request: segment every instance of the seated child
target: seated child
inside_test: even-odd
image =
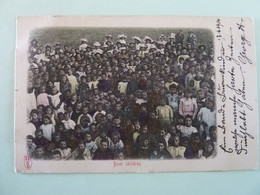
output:
[[[119,132],[114,132],[111,137],[112,143],[111,141],[109,147],[114,154],[115,154],[120,151],[124,148],[124,145],[121,139],[120,140],[120,136]]]
[[[61,152],[61,158],[67,160],[71,157],[71,148],[67,147],[67,145],[66,140],[61,140],[59,144],[59,148],[58,148]]]
[[[102,139],[100,142],[100,146],[95,152],[93,158],[93,160],[112,160],[114,159],[114,155],[112,151],[109,148],[109,141],[106,139]]]
[[[89,150],[85,147],[85,144],[83,140],[81,140],[80,142],[79,140],[78,148],[75,149],[72,153],[72,159],[77,160],[90,160],[91,158],[91,154]]]
[[[84,141],[85,141],[86,148],[90,151],[92,157],[94,154],[94,153],[98,148],[98,147],[94,141],[92,141],[92,136],[90,132],[86,132]]]
[[[27,145],[26,143],[27,155],[31,157],[32,157],[35,150],[36,146],[33,142],[34,142],[34,139],[32,135],[28,135],[26,138],[26,141]]]
[[[153,152],[150,159],[155,160],[164,160],[171,159],[171,156],[169,152],[166,147],[166,143],[164,139],[162,138],[158,140],[157,141],[156,149]]]
[[[150,146],[150,142],[148,136],[144,136],[141,141],[141,146],[136,148],[135,155],[136,158],[139,159],[150,159],[152,152],[152,150]]]
[[[180,159],[184,158],[184,154],[186,150],[186,147],[180,145],[180,136],[176,134],[172,136],[169,140],[169,147],[167,148],[173,159]]]

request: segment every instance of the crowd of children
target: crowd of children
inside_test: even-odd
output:
[[[213,46],[197,45],[197,36],[192,32],[184,33],[180,29],[176,34],[172,33],[168,36],[161,34],[157,41],[146,35],[143,39],[136,36],[132,37],[130,42],[125,34],[119,34],[115,37],[108,35],[104,37],[104,42],[89,43],[87,39],[82,39],[78,48],[57,43],[53,46],[41,44],[35,39],[31,40],[28,52],[29,67],[28,72],[27,107],[27,127],[25,131],[27,143],[27,152],[33,159],[74,160],[149,159],[204,159],[213,158],[216,154],[216,134],[215,89],[214,51]]]

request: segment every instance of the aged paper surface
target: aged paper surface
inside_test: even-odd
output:
[[[158,172],[191,171],[243,170],[258,168],[258,121],[257,86],[254,35],[254,25],[251,18],[197,17],[166,17],[136,16],[132,17],[92,16],[47,16],[45,17],[17,17],[16,70],[16,96],[15,145],[16,171],[20,173],[76,173],[99,172]]]

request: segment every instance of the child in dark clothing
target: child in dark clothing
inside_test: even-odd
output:
[[[93,156],[93,160],[112,160],[114,159],[114,155],[112,151],[108,148],[109,144],[108,140],[106,139],[102,139],[100,142],[100,146],[95,152]]]

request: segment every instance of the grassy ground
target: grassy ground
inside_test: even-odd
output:
[[[44,45],[48,44],[52,46],[59,41],[62,45],[66,44],[72,47],[78,47],[81,38],[87,38],[90,44],[96,41],[103,43],[105,35],[111,34],[113,37],[113,41],[116,41],[117,33],[122,33],[128,36],[127,41],[128,42],[132,41],[131,37],[138,36],[142,38],[147,35],[154,39],[154,40],[158,40],[159,34],[165,34],[163,35],[168,36],[173,32],[177,33],[179,29],[167,28],[93,28],[79,27],[75,28],[69,27],[53,27],[49,28],[40,28],[36,29],[31,33],[30,37],[31,39],[36,38],[39,42],[40,45]],[[188,34],[188,31],[192,30],[198,38],[197,45],[203,44],[207,46],[212,45],[213,41],[213,34],[210,30],[206,29],[182,29],[185,36],[185,41]]]

